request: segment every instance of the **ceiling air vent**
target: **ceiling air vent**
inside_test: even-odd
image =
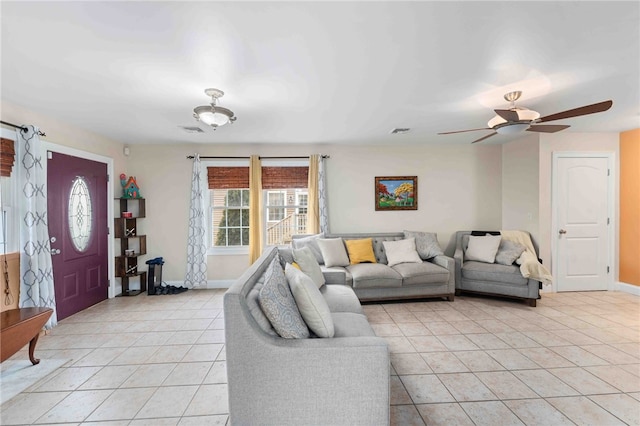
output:
[[[404,134],[410,132],[410,128],[395,128],[389,133],[392,134]]]
[[[196,126],[180,126],[185,132],[190,133],[204,133],[204,131],[200,128]]]

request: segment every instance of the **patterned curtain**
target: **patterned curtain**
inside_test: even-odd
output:
[[[46,174],[43,168],[43,162],[47,159],[42,157],[39,129],[28,124],[26,133],[20,129],[16,130],[18,148],[17,175],[18,188],[22,192],[19,209],[20,225],[20,297],[19,304],[20,308],[29,307],[48,307],[55,310],[44,328],[50,329],[57,324],[57,318],[50,242],[48,228]]]
[[[329,223],[328,210],[327,197],[326,174],[326,162],[327,156],[323,155],[319,155],[318,172],[318,203],[319,225],[319,231],[326,234],[329,234]]]
[[[194,154],[191,188],[191,196],[189,218],[189,224],[187,246],[187,264],[185,278],[185,286],[192,288],[196,288],[201,286],[206,287],[207,283],[207,249],[205,241],[205,217],[204,186],[202,180],[202,176],[201,163],[199,154]]]
[[[250,177],[249,224],[250,228],[249,247],[249,263],[251,264],[261,256],[262,252],[262,213],[263,209],[262,204],[262,176],[261,161],[258,155],[252,155],[250,159]]]

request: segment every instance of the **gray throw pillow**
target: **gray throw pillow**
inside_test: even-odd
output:
[[[308,245],[300,249],[293,249],[293,258],[300,268],[301,271],[310,277],[318,288],[325,284],[325,279],[321,269],[316,259]]]
[[[413,231],[406,231],[405,229],[404,234],[405,239],[415,238],[416,250],[422,259],[425,260],[430,259],[436,256],[444,254],[437,240],[437,234],[433,233]]]
[[[324,238],[324,233],[319,233],[311,236],[300,238],[296,238],[292,240],[292,249],[299,249],[306,246],[310,248],[316,259],[319,264],[323,264],[324,262],[322,254],[320,248],[318,244],[318,239]]]
[[[259,294],[259,303],[265,315],[269,320],[276,331],[282,338],[307,338],[310,336],[309,331],[299,311],[285,276],[284,272],[281,267],[277,256],[270,264],[265,272],[265,282]]]
[[[527,248],[523,245],[514,241],[506,240],[503,238],[500,243],[495,259],[495,263],[506,265],[512,265],[521,255]]]
[[[324,261],[325,266],[329,267],[340,266],[350,266],[350,261],[344,244],[342,238],[333,238],[331,239],[319,239],[318,242]]]
[[[327,338],[334,336],[334,325],[330,310],[324,298],[311,278],[288,263],[285,269],[285,275],[287,279],[298,308],[306,324],[318,337]]]

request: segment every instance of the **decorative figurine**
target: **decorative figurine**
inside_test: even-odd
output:
[[[131,176],[125,181],[126,176],[122,173],[120,176],[121,182],[122,187],[123,185],[123,198],[142,198],[139,187],[138,186],[135,177]]]

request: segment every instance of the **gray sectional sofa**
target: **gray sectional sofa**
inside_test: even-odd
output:
[[[363,263],[345,266],[339,266],[327,267],[324,263],[321,255],[317,258],[324,272],[340,272],[345,274],[347,285],[353,288],[360,301],[368,301],[402,299],[438,297],[443,297],[453,302],[455,293],[455,262],[453,258],[441,254],[419,263],[403,263],[389,267],[383,241],[396,241],[405,239],[405,232],[396,233],[359,233],[327,234],[320,237],[326,239],[341,238],[345,241],[372,238],[374,252],[377,263]],[[294,235],[292,245],[295,249],[301,240],[310,240],[313,236],[305,235]],[[292,260],[291,249],[282,251],[284,255]]]
[[[278,248],[270,247],[224,294],[224,306],[230,423],[234,425],[303,425],[307,424],[326,425],[387,425],[389,421],[390,399],[390,369],[388,345],[384,339],[376,336],[366,317],[358,300],[351,287],[344,285],[345,273],[340,271],[326,271],[324,275],[326,282],[319,290],[328,305],[335,330],[334,337],[323,338],[286,339],[278,336],[262,312],[258,297],[265,280],[265,272],[278,255]]]

